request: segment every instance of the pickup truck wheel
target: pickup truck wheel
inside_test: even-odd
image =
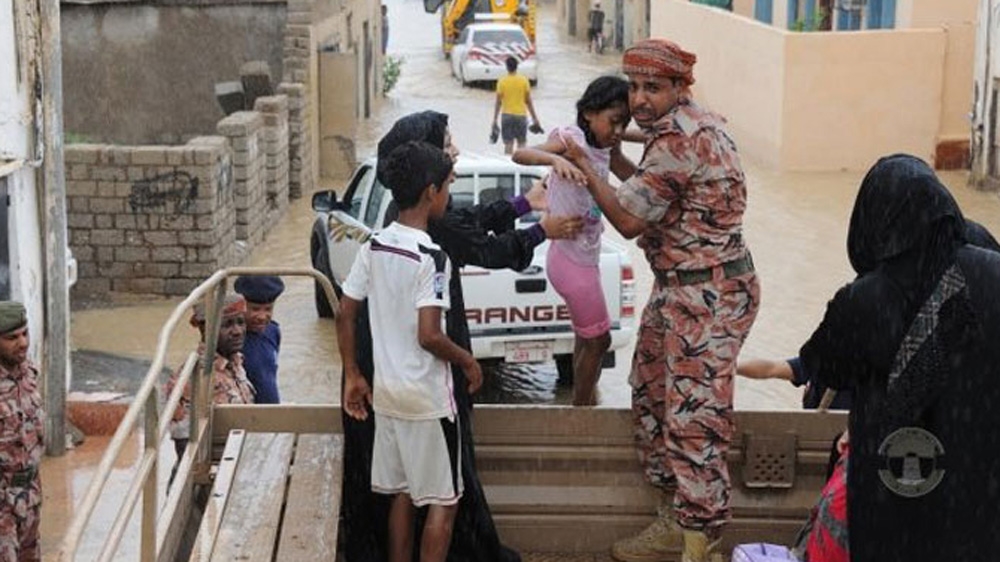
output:
[[[573,381],[573,354],[567,355],[555,355],[555,361],[558,375],[557,384],[567,386],[572,385]]]
[[[340,288],[337,283],[333,280],[331,269],[329,263],[328,251],[323,239],[320,235],[314,232],[311,243],[311,254],[313,267],[325,275],[332,283],[336,297],[339,299],[342,293]],[[316,310],[319,317],[324,318],[331,318],[334,316],[332,307],[326,296],[325,292],[319,282],[314,282],[314,297]]]

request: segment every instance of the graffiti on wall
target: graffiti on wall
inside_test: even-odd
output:
[[[178,215],[186,212],[197,197],[199,183],[198,178],[185,171],[179,170],[132,182],[129,204],[133,212],[168,211],[168,205],[173,203],[173,214]]]

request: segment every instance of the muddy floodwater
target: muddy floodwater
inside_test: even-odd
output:
[[[845,253],[846,229],[855,193],[864,172],[780,173],[765,169],[745,157],[749,194],[745,230],[763,286],[761,311],[742,354],[746,357],[783,358],[793,356],[821,318],[828,298],[853,276]],[[433,109],[449,114],[455,143],[464,151],[500,154],[502,147],[487,143],[495,96],[489,87],[464,88],[450,74],[450,63],[440,55],[438,17],[423,13],[421,1],[388,1],[391,31],[388,53],[406,58],[398,85],[357,131],[357,155],[360,160],[370,155],[376,142],[396,118],[416,110]],[[339,400],[339,367],[333,322],[316,318],[310,281],[290,278],[285,295],[277,302],[276,315],[284,333],[280,359],[279,381],[282,399],[289,402],[334,402]],[[601,74],[615,71],[620,61],[618,54],[590,55],[583,44],[561,36],[555,27],[555,8],[544,5],[539,18],[538,49],[540,59],[539,82],[532,94],[543,126],[547,128],[575,121],[575,102],[589,80]],[[73,313],[72,339],[75,349],[101,351],[139,359],[151,357],[160,326],[178,300],[162,300],[109,308],[78,310]],[[487,371],[487,382],[478,399],[484,402],[569,403],[569,391],[556,385],[555,364],[505,366]],[[308,241],[313,218],[308,195],[292,204],[287,215],[250,259],[250,266],[309,266]],[[800,391],[783,382],[738,380],[735,403],[739,409],[785,409],[799,406]],[[1000,200],[996,195],[966,188],[966,173],[942,173],[966,215],[1000,234]],[[600,382],[601,404],[620,406],[630,401],[626,379],[632,346],[617,353],[617,367],[605,370]],[[626,242],[637,276],[637,294],[640,307],[646,301],[652,282],[645,260],[633,242]],[[195,341],[195,331],[185,324],[179,327],[168,356],[168,365],[178,365]],[[327,180],[324,187],[342,189],[344,181]],[[628,148],[634,158],[639,158],[638,147]],[[528,142],[541,142],[545,137],[534,135]]]

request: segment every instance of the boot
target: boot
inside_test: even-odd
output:
[[[714,562],[721,559],[721,554],[713,552],[721,545],[721,537],[713,540],[703,531],[697,531],[683,530],[683,537],[684,549],[682,557],[682,562]]]
[[[684,544],[684,537],[681,530],[673,519],[669,508],[665,506],[658,509],[658,518],[638,535],[617,541],[612,545],[612,557],[621,562],[670,562],[676,559],[676,554]]]

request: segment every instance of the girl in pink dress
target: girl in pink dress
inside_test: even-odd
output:
[[[603,76],[591,82],[578,102],[576,124],[557,128],[551,132],[547,141],[541,145],[517,150],[512,159],[519,164],[551,166],[552,170],[548,177],[548,209],[553,215],[582,216],[585,224],[575,239],[552,240],[547,255],[547,271],[549,280],[568,305],[576,338],[573,363],[574,378],[573,405],[596,405],[596,387],[601,371],[602,358],[610,346],[610,319],[600,280],[599,264],[603,226],[601,211],[585,187],[586,179],[582,172],[562,156],[566,149],[566,140],[571,139],[586,152],[593,167],[607,179],[612,149],[618,149],[630,117],[628,106],[628,83],[620,77]]]

